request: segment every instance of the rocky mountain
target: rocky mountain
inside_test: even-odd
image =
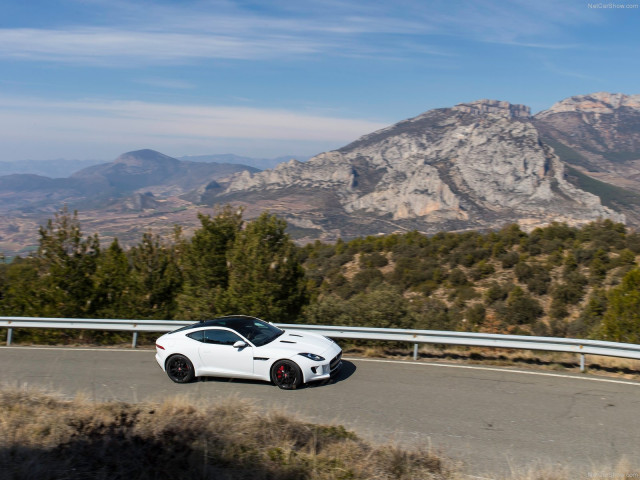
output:
[[[304,163],[293,160],[274,169],[256,173],[243,172],[234,176],[228,185],[218,188],[205,199],[211,203],[237,202],[246,204],[248,208],[266,208],[280,213],[304,235],[326,237],[363,235],[409,229],[431,232],[447,230],[498,228],[511,221],[530,227],[556,221],[578,224],[602,218],[624,221],[623,215],[604,205],[597,196],[577,187],[567,180],[565,167],[552,148],[543,142],[528,107],[490,100],[481,100],[448,108],[433,110],[362,137],[341,149],[319,155]]]
[[[556,103],[549,109],[538,113],[534,119],[534,123],[541,133],[542,139],[551,144],[564,146],[567,154],[563,155],[568,163],[591,172],[600,174],[604,178],[615,179],[623,183],[627,180],[630,187],[640,190],[640,95],[613,94],[601,92],[588,95],[575,96]]]
[[[629,222],[634,225],[640,225],[640,95],[629,95],[600,92],[587,95],[574,96],[556,103],[549,109],[535,115],[533,122],[545,143],[553,147],[559,158],[568,165],[567,171],[569,180],[578,186],[600,196],[604,204],[625,213]]]

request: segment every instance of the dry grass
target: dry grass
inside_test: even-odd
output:
[[[195,406],[180,398],[174,398],[161,404],[92,403],[85,399],[65,400],[33,391],[0,390],[0,478],[5,479],[185,479],[271,479],[276,480],[319,479],[451,479],[460,478],[444,461],[427,451],[407,451],[391,446],[371,446],[340,426],[321,426],[308,424],[277,412],[263,413],[247,402],[230,400],[211,407]]]
[[[67,400],[35,390],[0,389],[0,479],[30,480],[67,479],[97,480],[196,479],[306,480],[353,479],[458,480],[477,477],[461,473],[449,462],[431,453],[428,449],[411,451],[392,446],[373,446],[340,426],[323,426],[306,423],[278,412],[263,413],[246,401],[228,400],[215,406],[194,405],[185,399],[174,397],[160,404],[92,403],[86,397]],[[567,480],[578,478],[570,468],[543,465],[513,471],[510,475],[492,478],[498,480]],[[625,460],[610,468],[594,467],[588,478],[640,478]]]

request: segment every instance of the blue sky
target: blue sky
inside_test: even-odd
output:
[[[431,109],[487,97],[531,106],[535,113],[568,96],[601,91],[640,94],[640,9],[636,3],[544,0],[447,0],[386,0],[244,1],[0,0],[0,160],[79,158],[110,160],[126,151],[150,147],[173,156],[232,152],[261,158],[287,154],[310,155],[342,146],[363,134]]]

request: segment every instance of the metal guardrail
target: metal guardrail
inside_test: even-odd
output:
[[[414,359],[417,359],[418,344],[435,344],[486,347],[562,352],[580,354],[580,371],[584,371],[585,354],[640,359],[640,345],[624,343],[566,338],[525,336],[464,332],[357,327],[286,324],[275,324],[281,328],[310,331],[334,338],[407,342],[414,344]],[[125,331],[133,332],[132,348],[136,348],[138,332],[167,332],[194,323],[186,321],[164,320],[87,319],[22,317],[0,317],[0,328],[8,328],[7,345],[11,345],[13,328],[46,328]]]

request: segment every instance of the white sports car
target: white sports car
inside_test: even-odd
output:
[[[202,375],[263,380],[272,382],[282,389],[294,389],[304,383],[327,379],[341,367],[342,349],[332,340],[316,333],[284,330],[257,318],[246,316],[228,316],[199,322],[163,335],[156,340],[156,359],[161,368],[167,373],[170,379],[177,383],[187,383]]]

